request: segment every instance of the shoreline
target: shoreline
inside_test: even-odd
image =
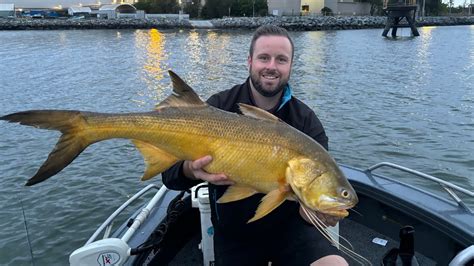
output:
[[[269,24],[277,25],[292,31],[307,31],[330,30],[385,28],[386,17],[382,16],[317,16],[313,17],[305,16],[297,17],[235,17],[207,20],[182,20],[165,18],[145,19],[84,19],[80,20],[64,19],[26,19],[22,18],[10,19],[0,19],[0,30],[55,30],[78,29],[149,29],[153,28],[164,29],[254,29],[262,25]],[[417,20],[417,27],[434,26],[474,25],[474,16],[466,17],[427,17]]]

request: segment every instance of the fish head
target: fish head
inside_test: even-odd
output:
[[[339,217],[346,217],[348,213],[347,209],[352,208],[359,201],[356,193],[342,172],[333,160],[320,160],[301,157],[295,158],[289,161],[286,171],[286,179],[299,201],[311,209],[326,214]]]

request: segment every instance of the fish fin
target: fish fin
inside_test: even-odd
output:
[[[176,74],[170,70],[169,74],[171,78],[173,86],[173,93],[163,101],[154,108],[157,110],[168,107],[180,107],[201,106],[203,107],[208,106],[207,103],[203,102],[193,89],[188,85]]]
[[[243,115],[254,118],[258,119],[276,121],[282,122],[283,121],[274,115],[260,108],[253,106],[241,103],[238,103],[239,108]]]
[[[226,203],[243,199],[251,196],[259,192],[256,191],[256,190],[250,187],[233,185],[233,186],[228,187],[225,193],[219,198],[217,202],[220,203]]]
[[[179,159],[172,155],[168,153],[149,143],[138,140],[132,140],[133,143],[142,154],[144,158],[146,166],[145,172],[141,179],[143,181],[148,180],[160,173],[161,173],[176,163]]]
[[[46,160],[38,170],[34,176],[29,179],[25,185],[30,186],[41,182],[58,173],[68,165],[88,146],[95,142],[84,135],[84,129],[87,125],[84,119],[84,113],[77,111],[64,111],[45,110],[41,111],[28,111],[16,113],[0,117],[0,120],[5,120],[11,122],[16,122],[25,125],[46,129],[60,130],[63,134],[58,141]]]
[[[290,192],[285,190],[279,189],[275,189],[263,197],[260,204],[259,205],[253,218],[252,218],[246,223],[250,223],[255,221],[265,216],[271,212],[279,206],[290,196]]]

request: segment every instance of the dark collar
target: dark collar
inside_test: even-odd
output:
[[[275,112],[280,110],[283,106],[291,100],[292,94],[292,90],[289,84],[287,84],[287,85],[284,89],[283,93],[278,104],[270,110],[265,110],[271,113],[275,113]],[[251,89],[250,81],[250,77],[248,77],[245,83],[245,84],[247,88],[246,92],[251,105],[256,106],[256,105]]]

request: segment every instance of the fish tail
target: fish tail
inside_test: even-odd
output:
[[[0,118],[0,120],[4,120],[44,129],[57,130],[63,133],[62,134],[53,150],[34,176],[27,181],[26,186],[30,186],[41,182],[58,173],[73,161],[86,147],[95,142],[86,136],[84,128],[87,126],[83,113],[76,111],[42,110],[40,111],[28,111],[10,114]]]

